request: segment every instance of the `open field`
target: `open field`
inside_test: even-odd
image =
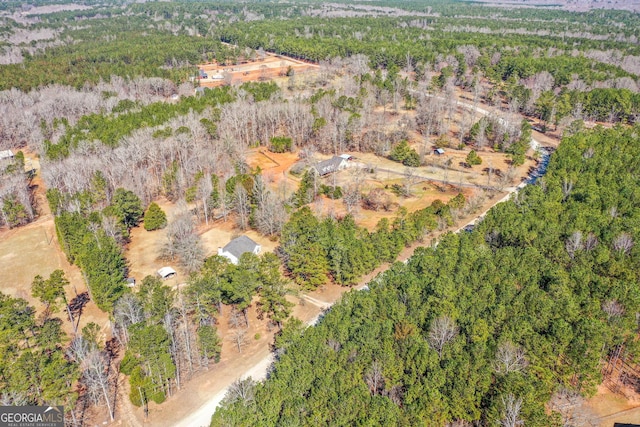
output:
[[[41,312],[43,305],[36,299],[31,296],[31,284],[36,274],[46,278],[56,269],[62,269],[70,283],[66,288],[66,296],[69,301],[77,295],[87,290],[80,271],[77,266],[69,264],[59,245],[55,232],[55,227],[52,216],[48,215],[39,219],[32,223],[20,228],[9,230],[0,230],[0,270],[3,274],[0,280],[0,291],[10,296],[24,299]],[[89,322],[94,322],[101,326],[105,338],[110,334],[109,323],[107,314],[98,309],[91,300],[84,308],[80,321],[80,329]],[[61,318],[66,332],[71,334],[72,328],[64,311],[55,315]]]
[[[265,54],[264,59],[258,59],[254,61],[249,61],[235,65],[221,65],[214,63],[202,64],[198,67],[207,73],[208,78],[199,80],[201,87],[215,87],[227,84],[244,83],[244,82],[266,80],[275,78],[285,76],[289,67],[296,73],[300,73],[308,70],[317,69],[317,65],[297,60],[285,56],[270,54]]]
[[[173,286],[186,281],[187,275],[176,262],[161,259],[161,250],[167,235],[166,228],[149,232],[141,226],[131,229],[130,241],[125,251],[125,256],[129,264],[129,275],[135,278],[139,282],[147,275],[155,275],[158,269],[164,266],[170,266],[177,271],[178,275],[165,281],[166,285]],[[197,228],[207,257],[217,254],[217,249],[226,245],[229,241],[238,236],[244,234],[260,244],[263,252],[272,251],[278,244],[252,230],[242,232],[234,228],[233,215],[226,220],[210,221],[209,225],[202,224]],[[182,207],[164,199],[156,202],[166,212],[169,223],[181,211]]]
[[[50,212],[49,206],[45,196],[45,189],[39,172],[40,166],[38,158],[28,149],[24,149],[26,163],[25,167],[29,169],[35,168],[38,172],[31,183],[36,206],[40,216],[34,222],[18,228],[12,229],[0,228],[0,270],[3,274],[0,280],[0,291],[12,297],[25,299],[40,312],[43,307],[39,301],[31,296],[31,284],[36,274],[46,278],[55,270],[62,269],[71,284],[65,288],[66,296],[69,301],[79,294],[88,291],[78,266],[70,264],[62,250],[56,235],[54,219]],[[94,322],[101,326],[105,339],[110,333],[108,315],[97,308],[91,300],[84,308],[80,320],[79,329],[90,322]],[[65,313],[61,312],[56,315],[63,320],[63,327],[67,333],[72,333],[72,328]]]

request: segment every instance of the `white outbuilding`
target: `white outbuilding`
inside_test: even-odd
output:
[[[14,153],[10,150],[0,150],[0,160],[9,159],[13,159],[14,157]]]
[[[157,273],[162,279],[167,279],[176,275],[177,273],[173,268],[166,266],[158,270]]]

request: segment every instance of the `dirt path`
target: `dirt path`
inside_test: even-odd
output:
[[[221,387],[224,383],[224,388],[219,391],[206,403],[186,418],[176,424],[175,427],[209,427],[212,415],[224,398],[230,385],[237,379],[232,376],[227,376],[217,383]],[[261,351],[255,355],[256,358],[261,357],[258,361],[241,376],[241,378],[246,378],[250,377],[258,382],[265,379],[269,368],[274,361],[273,354],[265,347],[265,351]]]

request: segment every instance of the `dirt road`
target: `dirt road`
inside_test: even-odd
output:
[[[273,362],[273,353],[269,353],[261,359],[241,376],[228,383],[224,388],[219,391],[206,403],[186,418],[176,424],[175,427],[209,427],[212,415],[224,398],[232,383],[236,380],[250,377],[257,381],[265,379],[269,368]]]

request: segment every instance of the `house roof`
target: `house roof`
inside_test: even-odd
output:
[[[325,175],[339,170],[345,159],[338,156],[334,156],[333,158],[326,160],[322,161],[315,165],[315,168],[320,175]]]
[[[12,151],[10,150],[2,150],[4,151],[0,151],[0,159],[9,159],[14,157],[14,155]]]
[[[349,160],[353,158],[351,155],[347,154],[342,154],[337,157],[339,157],[346,160]]]
[[[440,154],[444,154],[445,152],[445,150],[441,148],[438,148],[434,150],[436,153]]]
[[[173,274],[177,274],[175,270],[173,268],[169,267],[163,267],[157,271],[158,275],[164,278],[168,276]]]
[[[239,259],[241,255],[247,252],[254,252],[255,248],[259,246],[257,243],[248,237],[243,235],[233,240],[226,245],[223,249],[224,252],[227,252]]]

